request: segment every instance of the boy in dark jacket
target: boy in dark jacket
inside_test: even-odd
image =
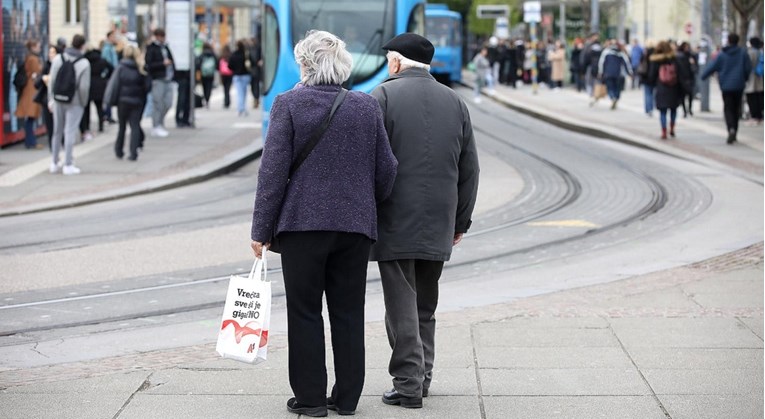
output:
[[[107,83],[114,69],[114,67],[102,57],[100,49],[93,49],[85,53],[85,58],[91,63],[91,74],[90,97],[88,103],[85,108],[80,124],[80,131],[82,134],[83,141],[93,138],[90,129],[90,107],[91,103],[95,103],[97,114],[99,115],[98,124],[98,131],[103,132],[104,121],[103,108],[103,98]]]
[[[727,144],[733,144],[736,140],[739,119],[741,114],[741,104],[746,82],[752,70],[752,64],[746,51],[738,46],[739,36],[732,32],[728,37],[728,44],[711,64],[707,66],[702,74],[702,81],[706,79],[716,72],[718,73],[718,79],[723,98],[725,119],[728,131]]]
[[[171,52],[165,41],[165,30],[158,28],[153,31],[154,39],[146,48],[145,61],[145,68],[152,81],[152,120],[153,124],[152,135],[160,137],[166,137],[170,134],[164,127],[164,119],[173,102],[173,94],[172,83],[175,77],[175,69],[173,57]]]

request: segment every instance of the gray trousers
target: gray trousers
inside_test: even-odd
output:
[[[173,100],[173,84],[171,81],[161,80],[153,80],[151,93],[152,99],[152,117],[153,127],[164,126],[164,119],[169,110],[172,106]]]
[[[434,358],[436,321],[434,315],[438,300],[438,282],[445,262],[439,261],[415,260],[397,260],[393,261],[378,262],[381,274],[386,312],[385,317],[386,329],[392,352],[388,370],[393,379],[393,386],[401,394],[408,397],[421,397],[423,390],[429,388],[432,379]]]
[[[58,165],[62,139],[63,138],[65,153],[65,165],[69,166],[73,164],[73,147],[79,133],[79,127],[84,111],[84,107],[77,104],[54,102],[53,107],[53,135],[51,139],[52,153],[53,163]]]

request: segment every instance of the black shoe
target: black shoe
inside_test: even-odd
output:
[[[355,415],[355,410],[350,411],[338,409],[334,402],[334,401],[331,397],[327,397],[327,409],[335,411],[340,415]]]
[[[732,144],[736,142],[736,132],[732,131],[730,131],[728,136],[727,139],[727,144]]]
[[[128,159],[128,160],[132,161],[136,161],[138,157],[137,155],[133,156],[129,156]]]
[[[429,393],[429,390],[427,389],[423,389],[422,393],[422,397],[424,398],[428,397]]]
[[[383,404],[392,405],[399,405],[406,408],[422,408],[422,397],[410,397],[404,396],[400,394],[395,389],[391,389],[393,390],[384,393],[382,397]]]
[[[310,406],[304,405],[300,403],[293,397],[288,400],[287,405],[287,410],[292,413],[300,414],[312,417],[326,417],[328,414],[326,406]]]

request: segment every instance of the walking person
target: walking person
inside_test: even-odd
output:
[[[224,109],[228,109],[230,105],[230,89],[232,84],[233,74],[229,66],[229,60],[231,56],[231,50],[228,45],[224,45],[221,51],[221,55],[219,59],[218,69],[224,94]]]
[[[103,132],[104,123],[105,119],[103,109],[103,98],[107,83],[115,68],[106,60],[102,58],[101,51],[97,49],[91,49],[83,55],[90,62],[91,74],[91,80],[89,100],[85,107],[80,125],[81,138],[83,142],[93,138],[90,125],[90,112],[91,104],[95,104],[98,121],[98,131]]]
[[[549,52],[547,57],[551,68],[551,83],[554,89],[559,90],[563,85],[563,81],[565,73],[566,57],[566,52],[562,42],[560,41],[556,41],[554,50]]]
[[[678,65],[678,61],[676,55],[668,41],[661,41],[657,45],[654,51],[649,58],[649,69],[648,82],[655,85],[655,106],[660,111],[661,139],[667,139],[667,112],[670,116],[669,127],[669,136],[676,137],[675,126],[677,114],[677,108],[680,104],[682,96],[682,87],[678,80],[688,76],[681,72],[684,70]]]
[[[728,43],[717,56],[703,71],[702,80],[705,80],[714,73],[718,73],[718,80],[724,104],[724,112],[728,133],[727,144],[734,144],[737,140],[738,123],[741,115],[741,104],[746,82],[752,70],[752,63],[746,51],[738,46],[739,36],[732,32],[728,37]]]
[[[615,110],[619,101],[622,88],[623,72],[625,72],[632,77],[632,70],[627,55],[621,50],[617,41],[612,40],[609,45],[600,56],[598,66],[597,77],[605,83],[608,95],[612,102],[611,109]]]
[[[581,56],[583,52],[583,43],[580,37],[574,40],[574,47],[571,52],[570,59],[570,71],[572,79],[572,83],[576,86],[577,93],[585,90],[585,79],[584,70],[581,63]]]
[[[114,30],[110,30],[107,34],[101,49],[101,56],[111,65],[113,69],[116,69],[119,63],[119,57],[116,50],[117,42],[116,33]],[[104,114],[105,120],[111,124],[115,122],[112,116],[112,111],[111,107],[106,107]]]
[[[209,103],[213,86],[216,70],[218,66],[218,60],[215,55],[211,44],[206,42],[203,45],[202,53],[198,58],[196,67],[200,70],[200,79],[203,90],[203,95],[206,107],[209,109]]]
[[[145,59],[145,65],[148,73],[152,80],[152,87],[151,91],[152,99],[152,112],[151,112],[153,128],[151,132],[152,136],[159,137],[167,137],[170,133],[165,129],[164,120],[167,113],[172,106],[173,100],[173,81],[175,77],[175,69],[173,57],[171,52],[165,41],[165,32],[162,28],[158,28],[153,31],[153,39],[146,48]]]
[[[654,47],[652,42],[647,42],[644,52],[636,72],[639,73],[640,81],[643,86],[644,98],[644,109],[647,116],[652,118],[654,106],[654,96],[655,82],[648,77],[649,71],[649,58],[654,52]]]
[[[253,102],[253,107],[257,109],[259,105],[261,93],[260,92],[260,86],[262,70],[262,52],[259,38],[254,37],[250,40],[249,51],[249,55],[251,63],[251,75],[250,86],[254,101]]]
[[[488,49],[484,47],[480,51],[473,59],[472,63],[474,67],[475,73],[474,102],[477,103],[481,103],[481,94],[482,88],[486,85],[487,81],[490,76],[491,67],[488,58]]]
[[[35,81],[42,72],[43,68],[42,62],[40,57],[41,49],[39,40],[35,39],[30,39],[25,44],[27,52],[24,61],[23,70],[25,74],[25,82],[23,88],[19,93],[18,106],[15,111],[15,116],[24,119],[25,143],[26,149],[41,149],[45,147],[41,144],[38,144],[34,128],[35,121],[40,117],[42,110],[40,104],[34,101],[37,94],[37,90],[35,86]]]
[[[73,154],[73,148],[77,137],[79,126],[85,106],[87,105],[90,88],[90,62],[83,57],[83,49],[86,41],[83,35],[75,34],[72,40],[71,47],[67,48],[53,60],[50,73],[50,88],[48,105],[52,110],[54,121],[54,133],[52,141],[52,162],[49,169],[52,174],[61,170],[64,175],[76,175],[82,171],[74,165]],[[62,138],[65,150],[65,158],[63,162],[59,160]]]
[[[630,55],[630,63],[631,67],[634,71],[632,79],[632,89],[636,89],[642,82],[641,75],[635,70],[639,67],[641,59],[644,53],[644,49],[637,38],[634,38],[631,46]]]
[[[233,73],[233,83],[236,90],[237,98],[237,106],[238,116],[249,116],[246,106],[247,90],[250,85],[251,79],[251,63],[247,46],[246,41],[243,39],[236,42],[236,49],[231,56],[228,63],[230,68]]]
[[[761,39],[757,37],[750,38],[750,46],[748,53],[750,60],[754,68],[750,75],[745,88],[746,96],[751,119],[753,124],[762,124],[763,120],[763,43]]]
[[[277,96],[271,110],[270,123],[259,173],[251,233],[253,250],[259,258],[276,237],[281,256],[287,305],[289,381],[295,396],[287,401],[287,411],[312,417],[327,416],[327,409],[336,410],[342,415],[354,415],[362,390],[365,372],[364,305],[369,248],[378,237],[376,206],[390,194],[395,178],[397,164],[390,147],[379,106],[375,99],[364,93],[344,90],[340,86],[351,74],[352,58],[343,41],[327,31],[311,31],[294,48],[296,60],[300,66],[301,82],[294,88]],[[335,369],[335,381],[328,399],[322,304],[324,295],[329,313]],[[299,168],[292,172],[296,158],[309,142],[314,134],[319,141]],[[322,136],[320,125],[337,102],[341,102]]]
[[[385,404],[414,408],[422,407],[422,398],[428,396],[433,377],[435,350],[435,312],[438,301],[438,283],[445,261],[449,261],[453,246],[458,244],[471,225],[471,218],[477,195],[479,169],[476,146],[468,110],[465,104],[453,90],[437,82],[428,72],[435,48],[425,37],[411,33],[404,33],[388,41],[382,48],[387,51],[389,78],[371,92],[379,101],[393,152],[398,162],[398,174],[390,197],[378,207],[378,240],[371,249],[371,260],[378,261],[384,295],[386,329],[392,352],[388,370],[393,379],[393,390],[383,393],[382,400]]]
[[[116,157],[121,160],[124,156],[124,142],[127,124],[130,124],[129,161],[137,161],[139,148],[141,148],[144,135],[140,123],[147,96],[152,87],[152,81],[148,76],[142,62],[140,50],[136,47],[127,44],[123,50],[123,57],[115,74],[116,79],[112,86],[116,89],[113,95],[106,95],[109,99],[113,98],[117,108],[119,126],[114,148]]]
[[[589,95],[594,97],[594,87],[597,82],[598,65],[601,53],[604,51],[599,40],[599,33],[592,33],[581,55],[581,68],[585,73],[586,85],[586,89]]]
[[[693,98],[695,94],[696,84],[696,78],[698,71],[697,57],[692,51],[689,43],[683,42],[678,48],[677,55],[678,64],[682,69],[681,74],[685,75],[679,80],[682,88],[681,104],[683,109],[683,117],[686,118],[689,114],[693,116],[692,106]]]

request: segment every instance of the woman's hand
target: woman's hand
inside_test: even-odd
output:
[[[262,258],[262,254],[264,250],[268,250],[270,243],[263,243],[256,241],[252,241],[251,246],[253,250],[256,257],[257,258]]]

